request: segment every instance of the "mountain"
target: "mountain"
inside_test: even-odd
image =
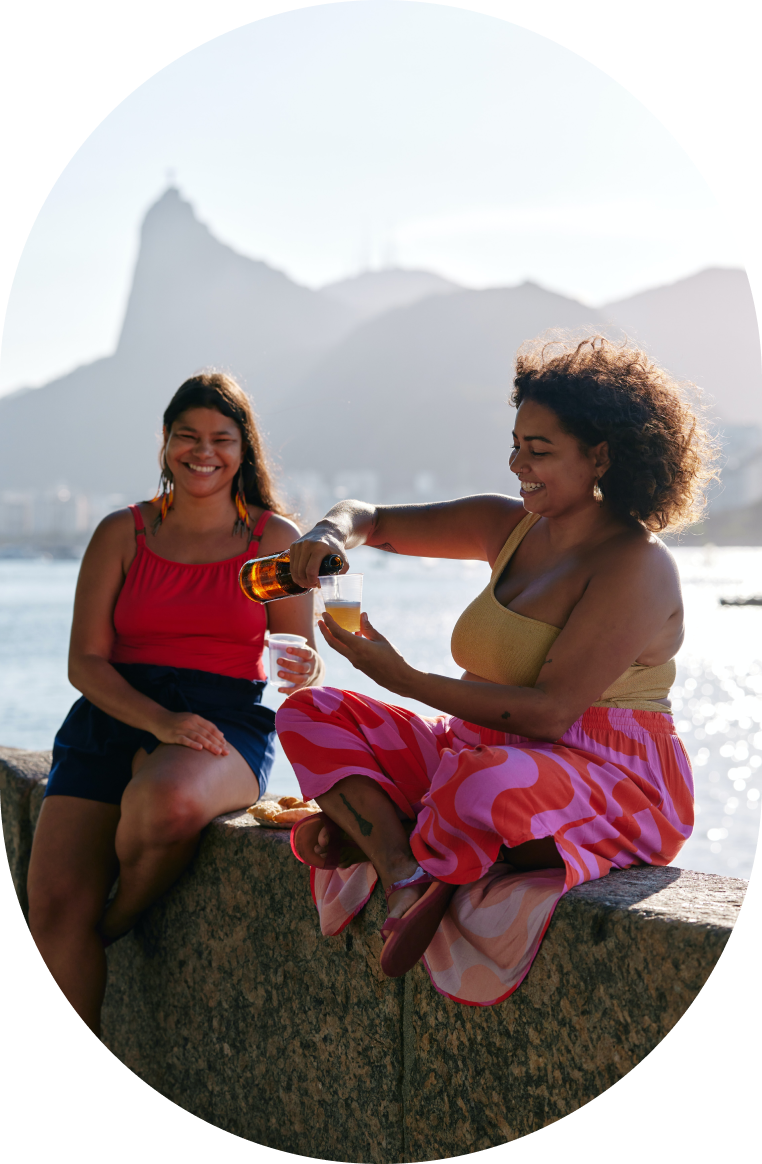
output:
[[[290,395],[288,406],[266,418],[271,437],[287,471],[343,469],[374,472],[379,478],[382,497],[409,496],[413,480],[422,473],[434,476],[446,492],[516,489],[508,464],[513,412],[508,406],[514,353],[521,342],[552,327],[599,331],[604,321],[595,311],[529,282],[514,288],[454,292],[430,297],[408,307],[396,309],[355,329],[320,361]]]
[[[358,320],[366,320],[398,307],[408,306],[429,296],[448,294],[462,289],[457,285],[431,272],[393,268],[372,272],[368,272],[322,287],[322,294],[352,310]]]
[[[468,490],[516,490],[507,466],[512,413],[507,404],[516,347],[551,328],[631,333],[676,375],[697,381],[714,394],[719,418],[746,425],[762,421],[762,374],[754,309],[745,273],[714,269],[596,310],[530,283],[510,288],[467,291],[425,271],[372,271],[313,292],[264,263],[241,255],[217,240],[173,187],[150,208],[144,220],[134,278],[116,352],[37,389],[23,390],[0,400],[0,490],[42,491],[65,484],[72,493],[147,495],[155,488],[161,414],[176,387],[193,372],[209,366],[231,371],[251,395],[269,441],[288,475],[311,474],[335,491],[343,473],[374,475],[380,499],[444,496]]]
[[[162,411],[183,379],[205,366],[231,371],[249,392],[260,411],[272,406],[305,371],[353,327],[356,315],[341,304],[297,284],[264,263],[240,255],[216,239],[172,187],[149,209],[142,227],[139,253],[120,338],[114,355],[84,366],[41,388],[17,392],[0,400],[0,488],[44,488],[64,483],[73,491],[143,495],[153,487],[158,476],[156,450]]]
[[[610,303],[599,309],[601,314],[645,347],[655,360],[680,377],[698,383],[709,397],[710,408],[725,421],[735,424],[762,423],[762,367],[759,335],[753,299],[745,270],[711,268],[666,286],[652,289],[626,299]]]

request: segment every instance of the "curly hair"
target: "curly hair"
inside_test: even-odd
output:
[[[178,388],[164,412],[163,423],[167,433],[180,414],[192,408],[214,409],[235,422],[242,435],[244,451],[242,465],[245,501],[284,516],[288,512],[278,494],[274,481],[274,474],[256,420],[250,399],[233,378],[221,372],[203,372],[188,379]],[[237,475],[231,483],[231,498],[235,499],[238,483]],[[163,465],[163,447],[159,459]]]
[[[518,351],[511,403],[516,406],[530,399],[554,412],[564,430],[588,448],[607,441],[611,465],[598,483],[606,500],[620,516],[634,518],[651,532],[676,532],[700,519],[706,504],[706,489],[717,476],[717,444],[706,428],[695,386],[681,384],[627,341],[619,344],[597,335],[581,340],[543,337],[524,343]]]

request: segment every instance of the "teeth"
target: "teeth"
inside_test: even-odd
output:
[[[188,467],[197,472],[210,473],[215,470],[216,466],[204,466],[191,463],[188,463]]]
[[[543,487],[544,487],[544,483],[536,483],[522,482],[521,487],[524,492],[535,491]]]

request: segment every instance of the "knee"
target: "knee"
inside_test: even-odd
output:
[[[281,706],[276,713],[276,729],[280,722],[287,721],[295,714],[304,714],[313,708],[313,692],[316,688],[301,688],[285,698]]]
[[[321,721],[330,716],[335,716],[340,710],[344,701],[344,692],[330,687],[312,687],[299,689],[287,697],[276,713],[276,730],[280,733],[299,730],[307,721]]]
[[[208,822],[204,809],[194,796],[179,784],[169,784],[158,787],[154,786],[143,787],[135,796],[123,798],[122,832],[127,832],[142,847],[150,848],[167,847],[194,838]]]
[[[61,931],[82,928],[93,928],[99,919],[103,904],[94,900],[91,895],[83,891],[83,887],[71,881],[64,874],[58,876],[55,882],[36,883],[30,880],[28,884],[29,918],[29,928],[36,941],[43,939]]]

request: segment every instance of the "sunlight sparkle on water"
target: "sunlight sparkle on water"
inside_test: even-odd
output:
[[[672,694],[675,722],[693,763],[696,789],[696,825],[693,834],[674,864],[703,871],[748,878],[756,846],[762,788],[762,607],[720,607],[719,597],[747,597],[762,591],[762,548],[706,548],[678,548],[675,553],[682,579],[686,610],[686,641],[677,659],[679,675]],[[66,679],[66,655],[78,562],[0,561],[0,745],[38,749],[50,748],[56,729],[77,695]],[[376,627],[418,668],[454,676],[459,673],[449,654],[450,632],[460,612],[486,584],[489,569],[482,563],[403,558],[362,549],[352,552],[352,568],[365,572],[364,605]],[[384,698],[386,694],[335,654],[328,657],[327,683]],[[299,793],[291,768],[279,748],[270,788],[279,794]],[[431,711],[416,702],[393,697],[393,701],[425,714]],[[276,708],[283,699],[269,686],[264,701]]]

